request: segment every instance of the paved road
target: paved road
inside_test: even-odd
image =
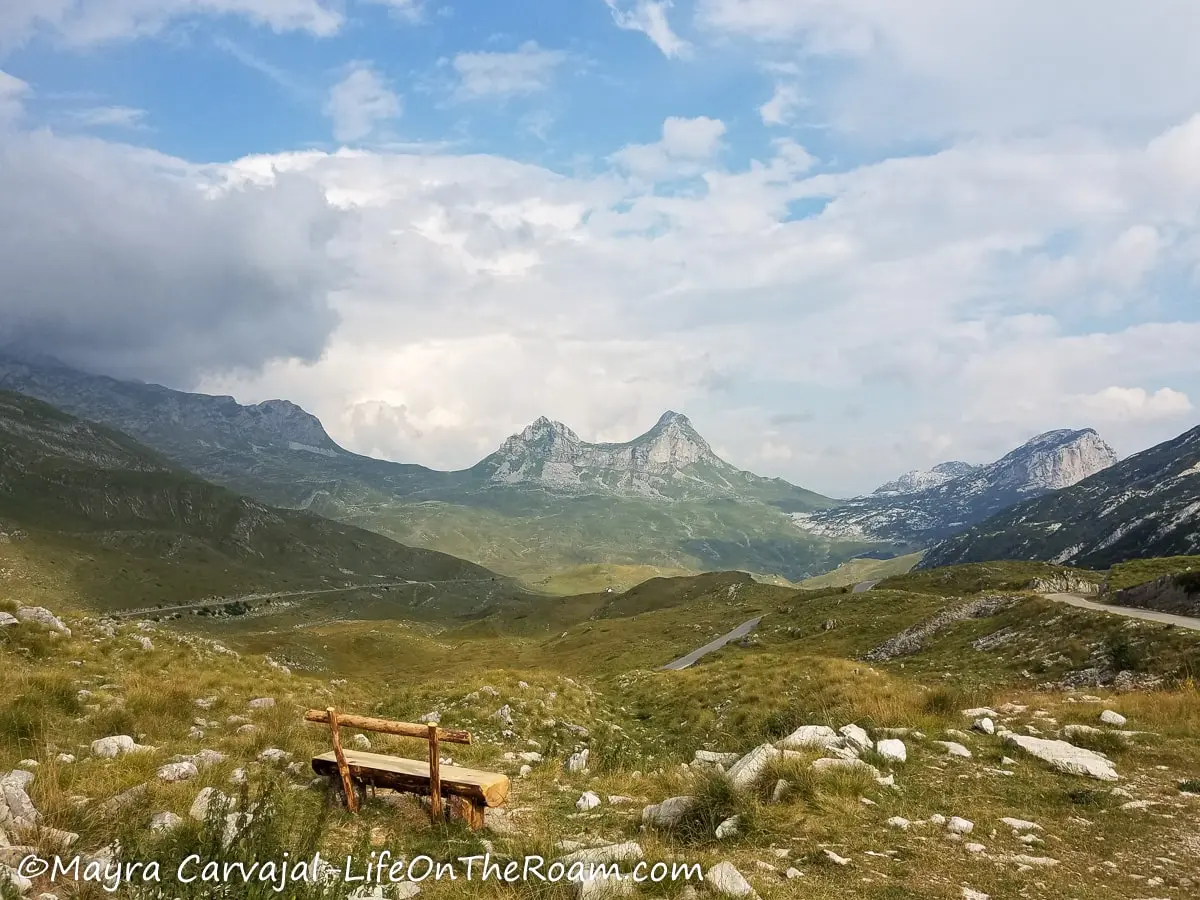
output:
[[[743,623],[728,633],[682,657],[673,661],[662,667],[665,670],[680,670],[691,666],[705,655],[721,648],[730,642],[741,638],[753,631],[761,620],[761,616]]]
[[[879,583],[878,579],[873,581],[866,581],[855,584],[852,589],[851,593],[862,593],[870,590]]]
[[[1063,593],[1042,594],[1047,599],[1085,609],[1138,619],[1173,625],[1187,629],[1200,631],[1200,619],[1139,608],[1118,606],[1095,602],[1080,595]]]

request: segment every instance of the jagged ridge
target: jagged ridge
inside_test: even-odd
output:
[[[1023,500],[1066,487],[1114,464],[1117,456],[1093,429],[1052,431],[1037,436],[991,464],[975,467],[962,463],[949,463],[934,468],[935,478],[929,478],[927,473],[910,473],[867,496],[854,498],[829,510],[794,516],[800,528],[822,536],[879,540],[922,546],[940,540]],[[934,483],[922,488],[917,487],[922,481]]]

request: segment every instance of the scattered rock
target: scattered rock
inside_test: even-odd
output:
[[[867,732],[859,726],[855,724],[849,724],[838,730],[849,744],[861,751],[870,749],[872,746],[872,742]]]
[[[417,720],[418,723],[427,724],[440,724],[440,713],[435,710],[420,716]]]
[[[511,714],[511,707],[507,704],[505,704],[492,716],[499,720],[505,727],[512,727],[514,724]]]
[[[693,808],[696,802],[695,796],[676,796],[665,800],[660,803],[646,806],[643,810],[642,817],[642,823],[653,827],[672,828]]]
[[[68,627],[50,611],[43,607],[20,607],[15,612],[16,618],[25,621],[31,621],[39,623],[59,633],[69,637],[72,633]]]
[[[811,768],[816,772],[826,772],[840,769],[849,770],[857,770],[865,772],[876,778],[880,777],[880,773],[876,768],[861,760],[855,759],[825,758],[812,761]]]
[[[772,802],[782,802],[786,796],[790,787],[789,783],[783,779],[779,779],[773,789],[771,798]]]
[[[56,762],[63,764],[71,764],[76,762],[76,758],[74,755],[66,753],[58,753],[55,758]]]
[[[976,720],[973,724],[973,729],[992,736],[995,732],[995,725],[993,720],[987,716]]]
[[[149,751],[154,748],[137,744],[130,735],[115,735],[106,737],[93,741],[90,746],[92,755],[101,758],[109,759],[132,752],[140,752]]]
[[[291,757],[291,753],[278,748],[265,748],[258,756],[259,761],[276,763],[283,762]]]
[[[740,833],[740,816],[735,815],[726,819],[719,824],[715,831],[716,838],[721,839],[736,836]]]
[[[694,754],[694,762],[703,764],[727,766],[732,764],[740,758],[740,754],[734,753],[727,753],[703,750],[697,750]]]
[[[248,702],[247,707],[254,710],[271,708],[276,705],[275,699],[271,697],[254,698]]]
[[[722,861],[704,873],[704,882],[717,894],[734,897],[757,897],[756,893],[741,873],[729,861]]]
[[[833,729],[827,726],[819,725],[805,725],[799,727],[791,734],[777,742],[776,746],[781,749],[823,748],[841,745],[841,739]]]
[[[999,820],[1010,828],[1015,832],[1020,832],[1037,830],[1041,830],[1041,826],[1031,821],[1008,817],[1004,817]]]
[[[184,822],[182,818],[174,813],[167,811],[156,813],[152,818],[150,824],[150,830],[155,833],[169,832]]]
[[[1102,723],[1118,727],[1123,727],[1127,722],[1126,717],[1112,710],[1106,709],[1100,714],[1099,719]]]
[[[986,849],[985,845],[973,842],[964,844],[964,850],[970,853],[977,854],[984,853]]]
[[[845,866],[850,864],[851,860],[848,858],[840,856],[835,852],[829,849],[823,849],[824,856],[832,863],[839,866]]]
[[[372,745],[368,737],[362,734],[354,734],[350,743],[357,749],[365,751],[369,751]]]
[[[972,832],[974,828],[973,822],[960,817],[955,816],[950,818],[946,826],[948,831],[955,834],[967,834]]]
[[[771,762],[780,756],[780,751],[770,744],[762,744],[742,757],[729,769],[727,776],[732,787],[737,791],[749,790],[758,780]]]
[[[590,751],[587,747],[573,754],[568,760],[566,764],[567,771],[571,773],[581,773],[587,771]]]
[[[225,807],[231,802],[229,796],[213,787],[204,787],[196,796],[189,810],[189,817],[202,822],[207,818],[210,809],[215,803]]]
[[[159,768],[156,775],[159,780],[170,783],[188,780],[197,776],[199,772],[194,762],[188,761],[169,763]]]
[[[1119,777],[1110,760],[1098,753],[1082,748],[1077,747],[1065,741],[1045,739],[1005,732],[1001,737],[1004,742],[1017,747],[1048,764],[1059,771],[1075,775],[1082,775],[1105,781],[1116,781]]]
[[[907,752],[905,744],[901,740],[892,738],[878,740],[875,745],[876,752],[883,758],[891,762],[905,762],[907,758]]]
[[[581,811],[586,811],[594,808],[600,805],[601,801],[598,795],[591,791],[587,791],[580,796],[575,805]]]
[[[943,748],[949,755],[965,758],[971,758],[972,754],[970,750],[960,743],[952,741],[933,741],[932,743]]]
[[[886,824],[890,827],[902,830],[908,830],[911,824],[910,820],[899,816],[893,816],[887,820]]]

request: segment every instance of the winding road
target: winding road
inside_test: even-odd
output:
[[[661,668],[665,670],[681,670],[689,667],[705,655],[723,647],[730,642],[745,636],[754,630],[762,619],[761,615],[745,622],[726,634],[695,650],[690,653],[671,662]]]
[[[1137,619],[1172,625],[1186,629],[1200,631],[1200,619],[1191,617],[1132,607],[1117,606],[1095,602],[1077,594],[1061,593],[1041,594],[1046,599],[1084,609]]]

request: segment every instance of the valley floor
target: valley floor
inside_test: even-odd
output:
[[[72,833],[71,851],[94,855],[119,839],[126,858],[174,860],[194,851],[223,858],[320,849],[325,857],[367,859],[372,851],[447,859],[489,851],[505,859],[537,854],[551,860],[583,848],[700,864],[711,880],[694,886],[715,899],[711,871],[728,862],[758,896],[883,900],[1188,898],[1200,884],[1200,691],[1189,677],[1200,665],[1200,636],[1151,622],[1117,619],[1018,592],[948,595],[925,592],[918,577],[863,593],[797,591],[724,576],[662,582],[565,609],[554,625],[483,622],[452,627],[332,616],[328,606],[248,619],[116,622],[60,611],[71,635],[34,620],[0,627],[0,767],[37,810],[35,828],[13,823],[18,794],[8,790],[1,861],[11,865],[24,844],[46,854]],[[455,764],[508,773],[514,781],[509,800],[478,834],[453,824],[433,829],[415,797],[381,793],[355,818],[329,802],[329,785],[313,779],[309,758],[328,749],[328,730],[302,723],[304,709],[326,707],[411,721],[437,713],[443,726],[470,729],[476,742],[448,749]],[[473,883],[421,882],[419,893],[437,897],[572,896],[569,885]],[[1096,771],[1115,770],[1116,780],[1064,773],[1029,752],[1032,737],[1093,751]],[[759,628],[679,672],[662,665],[758,616]],[[238,809],[259,802],[250,821],[192,814],[205,787],[223,792]],[[102,758],[92,742],[123,733],[148,750]],[[374,751],[419,757],[423,744],[370,734]],[[638,886],[636,895],[682,897],[687,887],[679,883]],[[41,879],[27,892],[98,898],[103,892],[73,894]],[[337,884],[302,896],[346,898],[353,886]],[[658,803],[690,796],[676,822]],[[223,849],[221,832],[242,823],[242,836]],[[182,885],[171,896],[208,897],[199,885]],[[572,772],[566,761],[586,748],[587,768]],[[235,896],[279,896],[267,887]],[[902,636],[906,650],[879,654]]]

